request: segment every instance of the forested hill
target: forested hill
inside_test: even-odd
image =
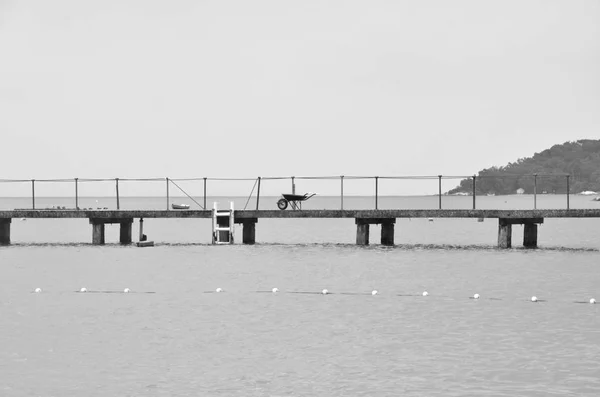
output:
[[[479,171],[477,175],[475,187],[476,194],[515,194],[519,189],[523,189],[525,193],[533,193],[534,187],[534,179],[537,181],[537,193],[565,193],[567,189],[567,180],[566,175],[570,175],[569,180],[569,192],[574,193],[579,193],[583,191],[600,191],[600,140],[579,140],[554,146],[539,153],[535,153],[533,157],[519,159],[515,162],[501,167],[493,167]],[[467,193],[472,193],[472,178],[461,180],[459,186],[449,191],[448,194]],[[534,178],[534,174],[539,174]]]

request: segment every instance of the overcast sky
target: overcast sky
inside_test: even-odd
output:
[[[600,1],[530,0],[390,0],[216,1],[182,0],[160,1],[0,0],[0,178],[139,177],[224,177],[354,175],[464,175],[529,156],[560,142],[597,137],[600,129]]]

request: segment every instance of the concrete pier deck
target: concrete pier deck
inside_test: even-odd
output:
[[[394,226],[397,218],[498,218],[498,248],[510,248],[512,244],[511,237],[513,224],[525,225],[523,245],[529,248],[537,247],[538,230],[537,225],[543,223],[545,218],[600,218],[600,209],[505,210],[476,209],[472,210],[446,209],[405,209],[375,210],[234,210],[234,222],[243,225],[243,244],[254,244],[256,224],[260,218],[315,218],[324,219],[354,218],[357,230],[356,245],[369,245],[369,225],[374,224],[381,224],[381,245],[394,245]],[[38,218],[50,219],[73,218],[87,218],[92,226],[92,243],[99,245],[104,244],[104,225],[117,223],[121,225],[120,242],[129,245],[132,241],[131,227],[134,219],[155,218],[212,218],[212,210],[97,210],[51,209],[42,210],[28,209],[0,210],[0,244],[5,245],[10,244],[10,225],[13,218]]]
[[[525,218],[600,218],[600,209],[568,209],[520,210],[501,210],[479,209],[474,210],[448,209],[403,209],[381,210],[324,210],[234,210],[236,222],[249,218]],[[17,210],[0,210],[0,218],[80,218],[117,219],[140,218],[211,218],[212,210],[77,210],[73,209],[53,210],[15,209]]]

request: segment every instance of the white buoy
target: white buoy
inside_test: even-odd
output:
[[[223,291],[222,288],[218,288],[217,287],[216,292],[219,293]]]
[[[80,292],[87,292],[87,288],[83,287],[80,289]]]
[[[129,293],[130,291],[130,289],[128,288],[126,288],[122,291],[125,293]]]
[[[33,291],[36,293],[41,293],[42,291],[42,289],[41,288],[37,288]]]
[[[422,293],[422,297],[423,295],[424,297],[429,295],[427,291],[425,291]]]
[[[273,288],[272,291],[273,293],[277,293],[279,291],[278,288]]]
[[[378,293],[378,291],[376,290],[374,290],[370,293],[373,295],[377,295]]]
[[[589,304],[595,304],[596,302],[597,301],[593,298],[591,298],[589,302],[591,303]]]
[[[323,289],[322,292],[322,294],[326,295],[327,294],[330,292],[326,289]]]
[[[537,302],[538,300],[539,299],[535,296],[532,296],[531,299],[532,302]]]
[[[473,295],[473,299],[479,299],[480,297],[480,295],[476,293],[476,294]]]

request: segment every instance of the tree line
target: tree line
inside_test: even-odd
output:
[[[537,193],[567,193],[567,184],[570,193],[578,193],[584,191],[600,191],[600,140],[578,140],[556,145],[539,153],[535,153],[532,157],[522,158],[505,166],[496,166],[479,171],[476,175],[475,194],[516,194],[521,188],[523,193],[533,194],[535,185]],[[448,194],[467,193],[471,194],[473,190],[473,178],[462,179],[458,187],[447,192]]]

